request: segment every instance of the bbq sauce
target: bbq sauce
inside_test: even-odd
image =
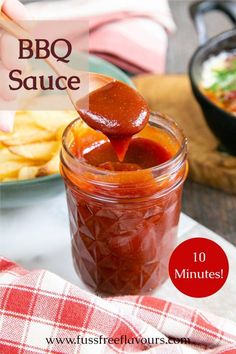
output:
[[[108,141],[97,145],[88,152],[82,154],[83,158],[85,159],[88,164],[101,168],[113,171],[133,171],[151,168],[167,161],[172,157],[171,153],[165,148],[157,142],[145,138],[138,137],[131,139],[131,140],[125,156],[122,162],[119,161],[111,143]]]
[[[128,149],[122,162],[118,158],[114,149],[108,138],[99,131],[93,129],[79,119],[71,124],[64,134],[64,149],[61,155],[61,172],[65,181],[72,239],[72,251],[75,268],[87,286],[99,295],[130,295],[148,293],[161,284],[168,277],[168,266],[169,258],[176,244],[178,222],[180,213],[182,185],[186,175],[186,163],[180,163],[178,152],[181,142],[177,139],[178,135],[172,133],[172,126],[170,122],[157,116],[150,118],[150,123],[145,126],[143,130],[131,138]],[[171,164],[164,164],[171,160]]]
[[[143,97],[135,90],[129,86],[119,81],[115,80],[101,88],[98,89],[89,94],[89,107],[85,107],[84,100],[78,100],[76,105],[78,112],[87,125],[96,130],[101,132],[108,137],[115,151],[119,161],[123,161],[126,153],[128,149],[131,137],[141,131],[149,120],[149,116],[150,114],[148,106]]]

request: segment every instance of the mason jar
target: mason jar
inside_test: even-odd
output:
[[[110,295],[145,294],[160,286],[168,276],[168,264],[170,256],[176,244],[178,226],[181,208],[181,198],[183,183],[186,177],[188,168],[186,158],[187,153],[186,140],[182,132],[174,121],[159,113],[152,113],[150,119],[148,128],[138,134],[158,142],[166,148],[172,149],[172,157],[167,161],[151,168],[131,171],[111,171],[88,164],[83,158],[78,158],[73,151],[76,138],[77,150],[86,142],[86,149],[97,140],[104,138],[101,133],[93,131],[84,124],[80,118],[71,123],[64,132],[61,156],[61,172],[65,184],[69,214],[72,249],[72,253],[75,269],[85,284],[97,294]]]

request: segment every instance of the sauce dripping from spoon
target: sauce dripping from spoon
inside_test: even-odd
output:
[[[146,102],[142,96],[134,89],[127,85],[119,81],[114,80],[106,85],[94,91],[89,94],[89,106],[86,108],[85,100],[81,99],[76,102],[76,107],[78,112],[87,125],[96,130],[100,131],[108,137],[118,157],[119,161],[123,161],[128,148],[132,136],[142,130],[148,121],[150,113]]]

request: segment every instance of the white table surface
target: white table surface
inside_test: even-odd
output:
[[[68,222],[67,208],[65,198],[65,194],[62,193],[57,197],[46,202],[33,206],[23,208],[11,209],[4,209],[0,210],[0,254],[14,261],[19,263],[27,269],[43,268],[51,271],[59,275],[65,279],[83,288],[85,288],[73,269],[70,247],[70,238]],[[186,238],[195,237],[205,237],[213,240],[222,246],[228,257],[230,265],[230,270],[228,279],[222,289],[212,296],[204,298],[192,298],[180,293],[168,279],[162,287],[155,291],[154,295],[169,300],[196,307],[205,310],[232,320],[236,321],[236,248],[219,236],[204,227],[182,213],[179,228],[179,238],[180,242]]]

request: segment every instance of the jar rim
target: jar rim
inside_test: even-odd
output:
[[[183,131],[175,121],[167,115],[159,112],[151,112],[150,117],[150,121],[157,120],[158,118],[158,122],[153,122],[157,124],[159,123],[160,128],[164,128],[171,133],[178,133],[180,146],[178,150],[174,156],[170,159],[158,165],[148,168],[141,170],[144,171],[151,171],[152,173],[160,175],[162,171],[166,171],[173,168],[173,165],[178,165],[185,160],[187,152],[187,139],[184,134]],[[82,118],[78,117],[69,124],[64,131],[62,138],[62,146],[68,156],[81,166],[85,168],[88,171],[95,174],[99,172],[99,175],[116,175],[121,172],[121,171],[114,171],[103,169],[89,164],[84,160],[77,158],[70,150],[66,143],[67,135],[74,124]],[[134,173],[137,171],[122,171],[123,173]],[[164,123],[161,126],[160,123]]]

